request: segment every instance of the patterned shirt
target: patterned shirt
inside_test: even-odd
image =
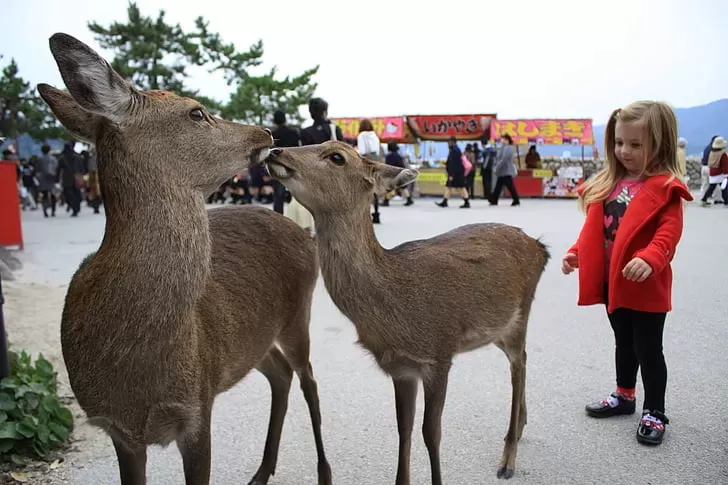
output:
[[[643,186],[645,181],[639,180],[619,180],[604,203],[604,230],[605,252],[605,280],[608,281],[611,258],[616,235],[621,219],[625,215],[628,205]]]

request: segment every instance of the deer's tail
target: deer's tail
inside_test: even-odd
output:
[[[542,240],[542,236],[535,239],[538,246],[542,253],[543,260],[542,267],[542,271],[544,271],[548,263],[551,258],[551,254],[549,248],[549,246],[545,244]]]

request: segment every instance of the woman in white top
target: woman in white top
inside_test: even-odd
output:
[[[357,138],[357,149],[360,155],[374,161],[380,161],[381,145],[380,140],[374,131],[373,125],[369,119],[363,119],[360,124],[360,131]],[[376,192],[373,197],[374,209],[372,216],[373,223],[380,224],[379,201]]]

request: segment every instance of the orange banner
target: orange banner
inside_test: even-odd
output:
[[[592,125],[592,120],[588,119],[538,119],[534,120],[492,120],[490,127],[491,139],[496,140],[508,133],[513,139],[514,144],[523,145],[533,143],[539,145],[560,145],[564,144],[577,145],[592,145],[594,141]]]

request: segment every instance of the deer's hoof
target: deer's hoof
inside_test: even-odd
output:
[[[510,468],[503,466],[505,467],[500,467],[497,472],[497,478],[502,479],[509,479],[513,477],[514,475],[514,469]]]
[[[319,464],[318,471],[318,485],[332,485],[332,475],[330,465],[326,462],[321,463],[323,464]]]

